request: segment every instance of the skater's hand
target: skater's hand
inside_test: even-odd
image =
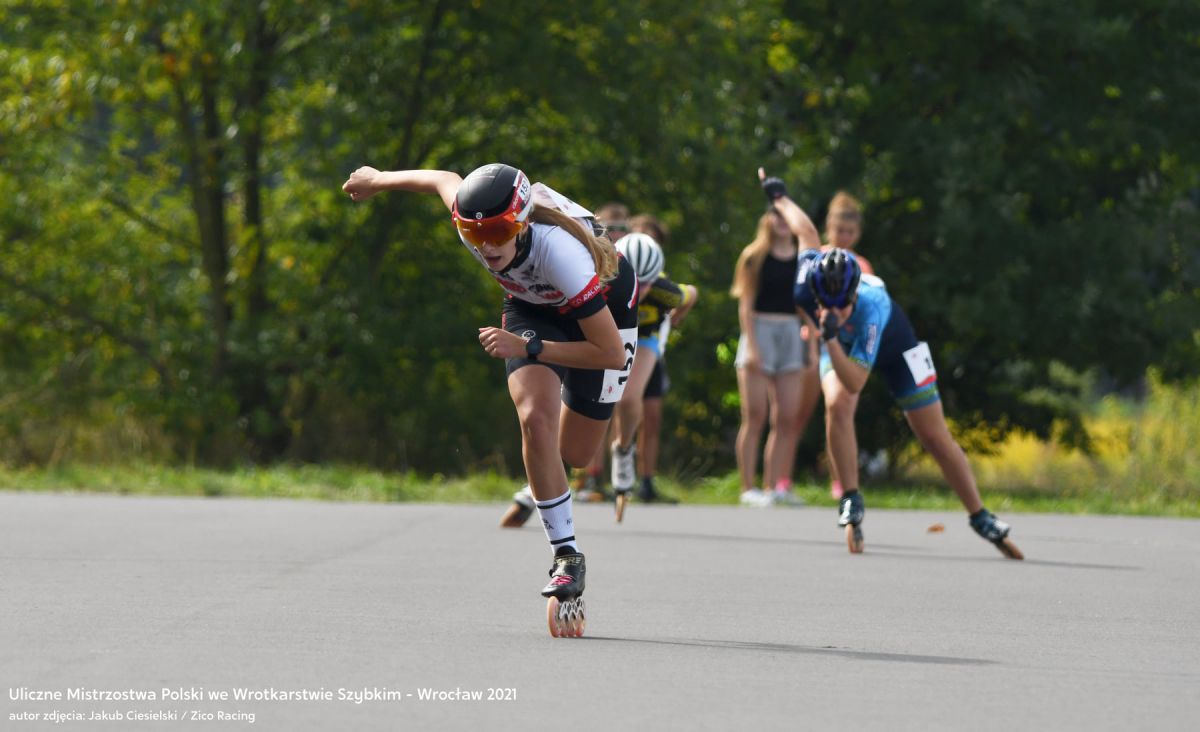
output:
[[[827,342],[833,340],[837,337],[840,323],[837,313],[831,310],[826,310],[822,315],[820,324],[822,340]]]
[[[768,201],[772,203],[777,200],[788,195],[785,183],[779,177],[767,177],[763,168],[759,168],[758,173],[762,187]]]
[[[375,177],[381,172],[372,167],[364,166],[354,171],[343,185],[342,190],[350,195],[351,199],[355,201],[365,200],[378,192],[374,185]]]
[[[522,337],[499,328],[491,327],[479,328],[479,340],[485,351],[491,356],[504,359],[525,357],[527,355],[526,348],[527,341]]]
[[[752,349],[747,351],[746,357],[743,362],[743,368],[754,371],[760,371],[762,367],[762,361],[760,353],[756,350]]]

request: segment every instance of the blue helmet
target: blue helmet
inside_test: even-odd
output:
[[[808,267],[808,288],[823,306],[829,308],[839,308],[847,306],[854,300],[861,277],[861,269],[854,256],[847,250],[834,248],[821,254],[820,258]]]

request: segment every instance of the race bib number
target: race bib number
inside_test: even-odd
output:
[[[932,359],[931,353],[927,343],[921,342],[916,346],[904,352],[903,354],[914,381],[917,387],[923,387],[936,382],[936,371]]]
[[[598,401],[602,403],[614,403],[620,400],[631,372],[636,351],[637,337],[637,328],[633,327],[619,330],[626,356],[624,367],[620,370],[605,370],[603,383]]]

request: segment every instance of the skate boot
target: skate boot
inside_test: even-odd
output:
[[[998,519],[986,509],[982,509],[968,519],[973,530],[983,538],[993,544],[1003,554],[1010,559],[1023,560],[1024,556],[1014,543],[1008,537],[1012,527]]]
[[[612,481],[615,497],[616,518],[618,523],[622,522],[625,510],[636,482],[636,445],[631,445],[625,449],[620,448],[619,442],[614,442],[611,449],[612,459]]]
[[[636,494],[638,500],[647,503],[656,503],[673,505],[679,502],[677,499],[658,493],[654,484],[653,477],[646,476],[642,478],[641,484]]]
[[[560,550],[555,556],[553,565],[550,571],[550,582],[540,593],[548,598],[547,609],[547,617],[549,632],[554,637],[581,637],[586,626],[585,607],[582,595],[585,588],[585,559],[583,553]]]
[[[506,528],[520,528],[525,524],[534,512],[535,504],[530,485],[527,485],[513,495],[513,503],[508,509],[502,518],[500,526]]]
[[[840,503],[838,525],[845,528],[847,543],[850,553],[862,553],[864,544],[862,531],[860,525],[864,517],[865,507],[860,491],[856,490],[844,494]]]

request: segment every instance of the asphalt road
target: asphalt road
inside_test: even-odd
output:
[[[575,730],[653,729],[980,730],[1191,730],[1200,726],[1200,521],[1003,514],[1028,561],[1010,562],[968,530],[964,514],[873,510],[867,507],[865,555],[849,556],[832,509],[633,506],[619,527],[605,505],[577,508],[577,533],[588,560],[588,630],[584,639],[552,639],[540,595],[551,557],[540,527],[498,530],[501,505],[379,505],[257,500],[142,498],[7,493],[0,503],[0,729],[528,730],[539,726]]]

